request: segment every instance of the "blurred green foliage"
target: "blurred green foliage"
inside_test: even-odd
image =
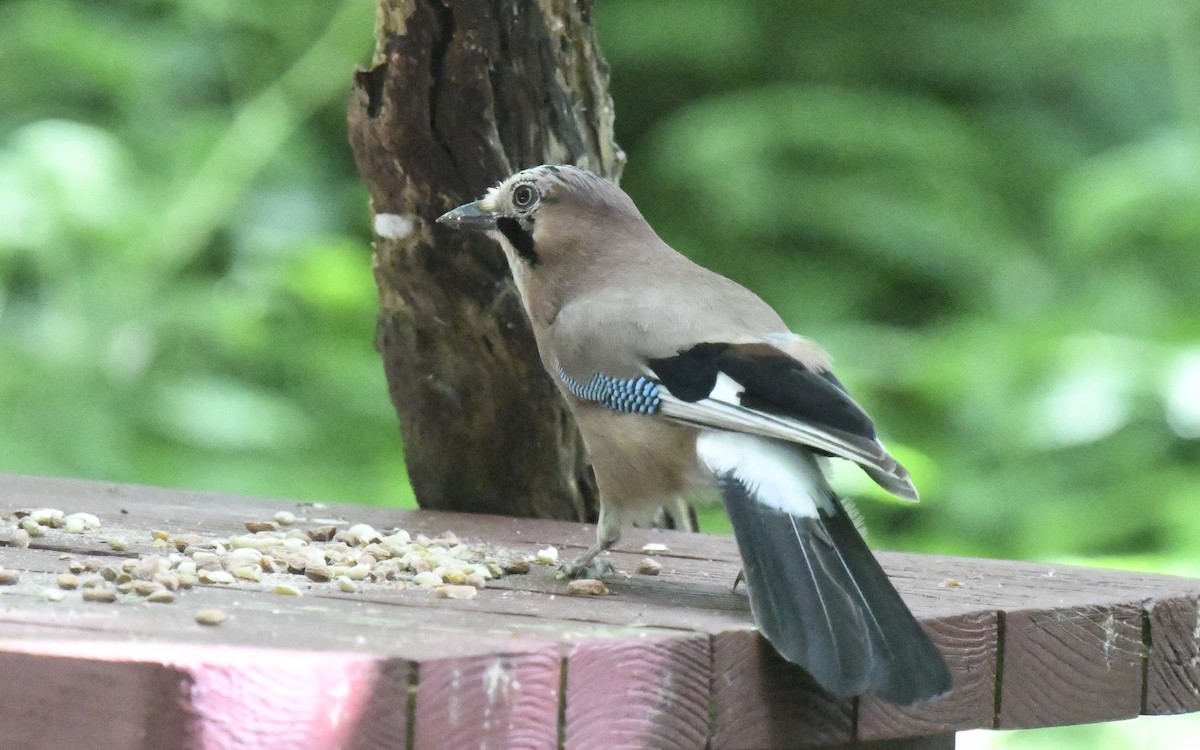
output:
[[[0,3],[0,426],[0,470],[86,477],[283,496],[393,503],[409,499],[395,420],[372,343],[376,298],[372,284],[366,192],[357,179],[346,139],[344,110],[352,68],[370,59],[374,10],[371,0],[331,3],[153,0],[101,3],[38,0]]]
[[[1107,563],[1200,574],[1200,3],[1193,0],[1057,0],[966,3],[946,0],[601,0],[595,22],[612,70],[620,138],[630,157],[624,184],[662,234],[682,251],[758,290],[799,330],[827,344],[840,371],[914,473],[927,501],[920,509],[865,503],[881,545],[964,554]],[[0,12],[0,470],[371,503],[411,503],[395,421],[372,342],[375,306],[366,198],[346,144],[344,111],[351,70],[370,59],[374,3],[216,0],[5,0]],[[1133,735],[1084,729],[1045,741],[1080,747],[1120,746]],[[838,479],[851,495],[879,494],[852,470]]]
[[[599,4],[599,34],[612,66],[620,137],[630,159],[623,183],[667,241],[762,293],[794,327],[829,346],[845,379],[912,469],[927,502],[920,510],[863,504],[884,545],[1022,558],[1097,557],[1200,573],[1200,441],[1200,4],[1193,2],[889,2],[882,0],[729,3],[718,0],[630,0]],[[857,495],[874,492],[855,472],[844,485]]]

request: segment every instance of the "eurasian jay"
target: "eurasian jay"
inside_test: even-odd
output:
[[[618,541],[623,525],[646,524],[664,507],[671,508],[706,483],[720,489],[742,557],[752,611],[761,632],[783,657],[805,669],[827,692],[847,696],[870,692],[904,706],[945,694],[951,683],[946,663],[876,561],[823,472],[826,456],[851,460],[891,494],[916,500],[917,493],[908,473],[878,441],[873,423],[830,370],[830,357],[813,342],[790,332],[779,315],[753,292],[688,260],[659,238],[624,191],[610,181],[577,167],[546,165],[515,173],[478,200],[445,213],[437,221],[452,228],[487,232],[501,244],[534,333],[542,363],[571,407],[594,467],[601,503],[596,543],[566,569],[575,576],[589,570],[595,557]]]

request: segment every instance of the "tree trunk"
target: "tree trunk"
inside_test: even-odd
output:
[[[590,26],[590,0],[378,0],[377,47],[372,69],[358,72],[349,113],[350,138],[359,170],[369,188],[376,232],[374,268],[381,301],[376,343],[384,363],[390,394],[403,428],[408,469],[419,505],[429,508],[594,521],[597,508],[596,491],[581,440],[569,412],[539,362],[534,341],[500,249],[492,241],[442,229],[433,220],[444,211],[475,198],[512,172],[543,163],[575,163],[615,179],[625,158],[613,140],[613,108],[607,85],[607,69]]]

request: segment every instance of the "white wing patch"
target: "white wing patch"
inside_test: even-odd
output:
[[[703,464],[715,474],[728,474],[743,484],[749,492],[759,503],[795,516],[817,518],[818,509],[832,515],[835,511],[826,481],[813,453],[792,448],[778,442],[752,435],[727,432],[706,432],[697,439],[697,454]]]
[[[743,386],[725,373],[720,372],[717,377],[716,382],[708,397],[710,399],[734,405],[740,405],[740,395],[744,388]]]

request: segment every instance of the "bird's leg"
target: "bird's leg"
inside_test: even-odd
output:
[[[615,572],[611,563],[606,559],[596,559],[600,553],[608,550],[620,539],[621,529],[619,520],[615,519],[602,508],[597,529],[597,541],[586,550],[582,555],[571,562],[560,567],[558,577],[575,579],[582,578],[597,578]]]

